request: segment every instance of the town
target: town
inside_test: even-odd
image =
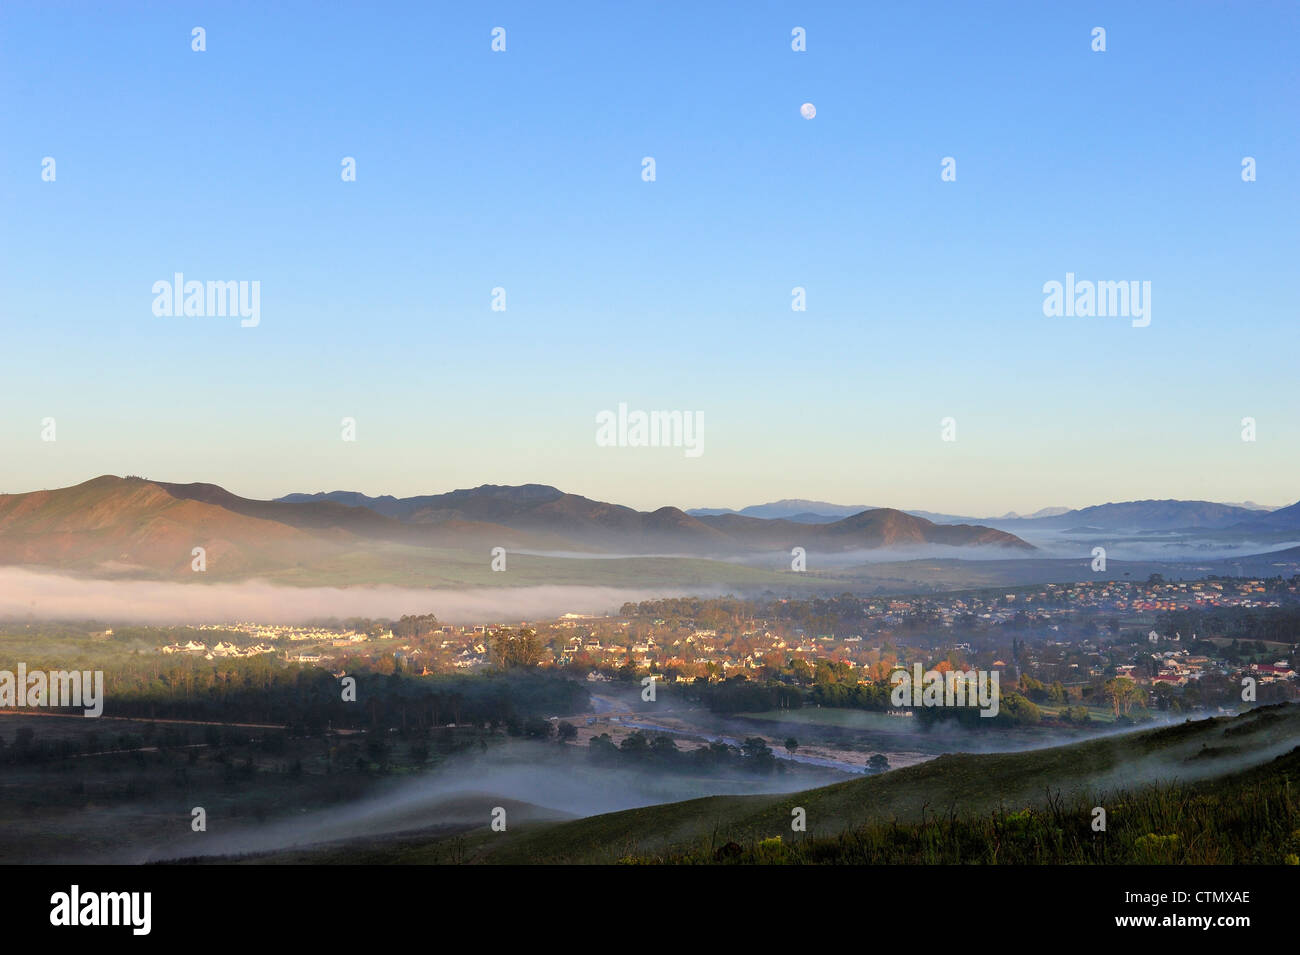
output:
[[[1109,697],[1117,716],[1136,708],[1175,710],[1222,706],[1241,699],[1243,680],[1249,679],[1265,700],[1297,697],[1296,628],[1286,624],[1300,606],[1298,579],[1212,579],[1172,582],[1154,576],[1149,581],[1080,583],[890,598],[843,597],[815,599],[672,598],[624,606],[613,616],[567,613],[554,620],[448,625],[430,614],[383,621],[360,619],[291,626],[256,623],[206,624],[184,629],[184,638],[159,646],[157,652],[214,659],[258,656],[346,671],[358,668],[418,675],[528,667],[558,671],[594,683],[653,679],[664,686],[748,682],[858,685],[887,684],[893,671],[918,664],[944,671],[976,668],[1001,672],[1004,687],[1015,686],[1033,702],[1058,705],[1065,714],[1072,703],[1099,705]],[[1141,690],[1116,701],[1114,680],[1128,681]]]

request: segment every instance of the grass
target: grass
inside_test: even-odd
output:
[[[1108,706],[1095,706],[1072,702],[1062,705],[1043,703],[1036,704],[1044,717],[1056,718],[1064,708],[1076,708],[1082,705],[1089,713],[1090,722],[1095,724],[1099,723],[1108,724],[1115,723],[1117,718],[1112,707]],[[1128,715],[1132,718],[1137,718],[1153,715],[1143,707],[1133,707]]]
[[[1156,786],[1136,791],[1121,790],[1066,799],[1048,795],[1041,804],[1021,809],[1002,807],[984,815],[932,814],[916,823],[873,823],[826,838],[804,838],[788,834],[724,845],[700,844],[683,853],[646,857],[626,856],[619,862],[686,864],[849,864],[1172,865],[1300,864],[1300,790],[1291,782],[1300,778],[1299,747],[1258,774],[1236,776],[1213,784]],[[1099,808],[1105,811],[1105,831],[1093,828]]]
[[[370,862],[443,863],[455,861],[511,863],[717,862],[787,862],[1042,863],[1167,861],[1225,863],[1286,862],[1299,848],[1292,838],[1300,823],[1300,809],[1292,779],[1300,775],[1300,705],[1284,704],[1230,717],[1202,720],[1033,751],[996,754],[949,754],[919,765],[794,794],[708,797],[561,822],[523,825],[502,834],[482,828],[449,839],[417,834],[367,847]],[[1095,806],[1107,808],[1109,831],[1094,835],[1091,826]],[[806,833],[791,832],[792,813],[800,808],[806,816]]]

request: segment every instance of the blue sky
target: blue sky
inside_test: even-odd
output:
[[[529,480],[635,506],[738,506],[787,496],[982,514],[1158,496],[1287,504],[1299,497],[1300,394],[1296,388],[1300,10],[1295,4],[472,4],[152,4],[133,7],[11,2],[0,11],[0,400],[0,492],[59,486],[107,473],[214,482],[251,497],[340,488],[401,495]],[[178,271],[189,279],[260,281],[262,322],[254,329],[224,317],[155,317],[151,286]],[[1152,319],[1044,317],[1042,285],[1069,272],[1082,279],[1151,281]],[[702,412],[704,450],[596,447],[595,414],[618,406]],[[940,441],[940,418],[956,418],[957,441]],[[807,288],[807,312],[790,310],[792,287]],[[356,157],[357,181],[340,181],[342,157]],[[1241,181],[1242,157],[1256,157],[1258,181]],[[340,440],[342,417],[357,419],[357,441]],[[807,29],[807,52],[790,50],[793,27]],[[956,182],[939,180],[944,156],[956,158]],[[507,311],[490,310],[492,288],[506,288]],[[1244,416],[1257,419],[1257,441],[1240,440]],[[191,51],[192,27],[206,29],[206,52]],[[655,157],[657,181],[641,180],[642,157]],[[1107,51],[1091,50],[1093,27],[1107,29]],[[489,49],[495,26],[506,28],[506,52]],[[57,441],[40,440],[45,417],[56,419]],[[57,160],[55,182],[40,178],[45,156]]]

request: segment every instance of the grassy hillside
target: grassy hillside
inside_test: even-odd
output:
[[[525,824],[497,834],[481,826],[454,836],[415,833],[358,847],[295,853],[293,861],[356,862],[359,850],[369,862],[607,863],[618,862],[1111,862],[1285,862],[1300,850],[1300,793],[1291,781],[1300,777],[1300,705],[1282,704],[1231,717],[1197,721],[1047,749],[1007,754],[952,754],[914,767],[789,795],[720,796],[659,805],[565,822]],[[1093,807],[1107,809],[1108,832],[1092,832]],[[806,812],[807,832],[791,832],[792,810]],[[287,861],[273,857],[246,861]]]

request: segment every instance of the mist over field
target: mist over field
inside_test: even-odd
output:
[[[0,568],[0,617],[46,619],[84,618],[163,625],[252,620],[268,623],[296,623],[310,618],[360,616],[396,618],[404,614],[435,613],[441,621],[456,623],[553,618],[567,612],[601,614],[615,612],[624,603],[681,595],[682,591],[560,585],[432,590],[377,586],[351,588],[278,586],[260,581],[232,583],[192,584],[131,580],[105,580],[46,573],[17,568]]]
[[[895,563],[922,560],[959,560],[977,563],[984,561],[1005,561],[1016,558],[1008,553],[1006,548],[993,545],[972,545],[956,546],[937,544],[899,545],[838,551],[832,550],[820,550],[813,546],[805,547],[808,570],[827,569],[843,570],[865,565]],[[791,557],[790,550],[751,556],[730,558],[729,562],[780,570],[790,570]]]
[[[555,745],[523,744],[509,752],[491,751],[482,755],[453,757],[430,774],[397,783],[389,791],[342,806],[313,811],[293,819],[230,828],[209,818],[209,831],[147,851],[146,857],[122,861],[139,862],[181,857],[246,854],[435,827],[453,831],[488,828],[495,807],[505,807],[507,827],[531,821],[576,818],[718,794],[794,792],[809,786],[807,775],[687,777],[661,771],[589,767],[581,754],[556,752]]]
[[[1091,559],[1091,548],[1098,546],[1106,547],[1108,560],[1193,562],[1203,560],[1262,556],[1300,546],[1297,540],[1277,541],[1265,538],[1220,539],[1210,535],[1145,532],[1137,529],[1112,531],[1078,529],[1070,530],[1044,530],[1032,532],[1022,532],[1022,536],[1041,550],[1043,557]]]
[[[345,861],[349,852],[364,853],[367,842],[422,831],[422,838],[464,836],[488,839],[506,838],[506,833],[487,832],[495,810],[505,809],[508,834],[531,823],[563,821],[694,799],[699,797],[789,793],[806,790],[809,780],[801,775],[753,777],[740,774],[709,777],[682,776],[662,771],[590,766],[584,759],[538,742],[481,755],[452,757],[434,773],[394,783],[387,791],[335,807],[305,811],[300,817],[255,823],[209,815],[207,831],[124,852],[114,861],[132,863],[270,853],[336,844],[334,861]],[[1111,737],[1116,761],[1109,770],[1042,779],[1048,791],[1071,797],[1085,794],[1100,798],[1152,786],[1187,785],[1261,766],[1295,749],[1294,738],[1254,739],[1207,746],[1206,740],[1215,738],[1209,720],[1186,720],[1197,725],[1174,730],[1177,721],[1162,721],[1172,735],[1166,743],[1151,750],[1151,728],[1104,731],[1089,737]],[[1027,753],[1071,742],[1063,738],[1048,738],[1038,745],[966,748],[958,745],[954,752]],[[681,807],[683,821],[698,810],[687,804]],[[973,740],[980,734],[953,734]]]

